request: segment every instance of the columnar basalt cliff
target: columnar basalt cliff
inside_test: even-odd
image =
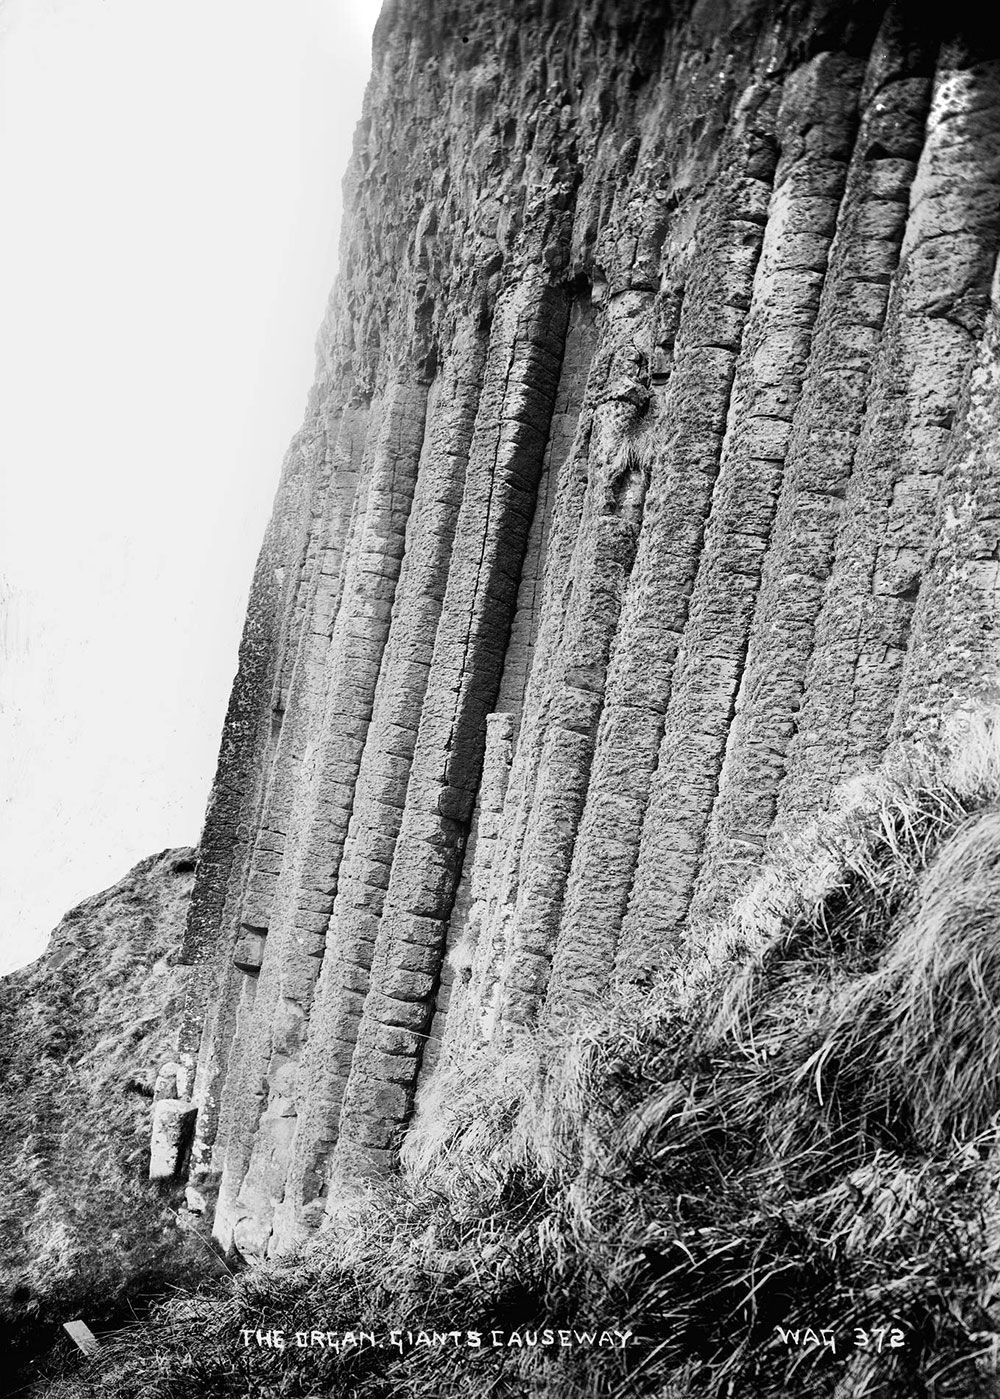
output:
[[[341,271],[319,339],[319,368],[304,427],[290,449],[258,570],[201,853],[187,940],[192,979],[179,1056],[196,1068],[193,1179],[217,1190],[216,1235],[252,1257],[279,1251],[320,1221],[353,1179],[392,1169],[424,1077],[480,1039],[566,1021],[615,982],[648,982],[843,780],[999,683],[1000,511],[997,254],[1000,243],[1000,39],[952,6],[930,23],[904,2],[583,0],[388,0],[374,38],[374,68],[348,179]]]

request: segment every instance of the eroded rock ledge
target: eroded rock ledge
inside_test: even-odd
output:
[[[888,743],[997,685],[999,495],[996,264],[1000,235],[1000,43],[953,7],[929,25],[903,3],[702,3],[389,0],[375,35],[373,74],[350,168],[340,276],[319,339],[319,367],[305,425],[291,447],[260,560],[199,863],[187,943],[192,979],[179,1059],[195,1069],[194,1182],[218,1189],[216,1234],[252,1256],[279,1251],[321,1218],[345,1181],[392,1167],[424,1074],[478,1037],[573,1015],[613,979],[647,980],[844,778],[879,761]]]

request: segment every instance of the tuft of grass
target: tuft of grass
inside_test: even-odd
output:
[[[681,1399],[983,1399],[1000,1396],[1000,878],[1000,723],[984,713],[932,755],[913,748],[870,778],[853,783],[813,828],[782,849],[724,922],[694,930],[688,953],[645,995],[621,987],[565,1040],[524,1033],[438,1070],[405,1147],[402,1176],[352,1199],[297,1256],[244,1273],[227,1287],[167,1302],[150,1325],[131,1331],[92,1368],[45,1390],[51,1399],[181,1399],[198,1394],[463,1399],[487,1395]],[[413,1333],[407,1344],[277,1350],[240,1341],[240,1328]],[[625,1349],[538,1341],[546,1330],[632,1332]],[[436,1344],[435,1333],[520,1333],[521,1345]]]

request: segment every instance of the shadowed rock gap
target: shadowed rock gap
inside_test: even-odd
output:
[[[180,1055],[198,1059],[192,1181],[209,1198],[221,1186],[215,1233],[251,1257],[280,1253],[329,1214],[360,1178],[393,1170],[418,1096],[487,1041],[578,1016],[616,980],[641,984],[660,976],[771,852],[894,736],[934,729],[961,696],[997,687],[997,465],[991,439],[996,325],[991,286],[1000,235],[1000,40],[956,14],[916,23],[905,5],[828,0],[644,6],[629,0],[528,0],[513,19],[503,7],[453,0],[422,6],[388,5],[376,31],[371,81],[347,182],[341,270],[318,341],[317,385],[286,468],[255,584],[189,923],[190,984]]]

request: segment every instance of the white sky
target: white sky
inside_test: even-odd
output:
[[[360,108],[379,0],[0,0],[0,971],[38,954],[48,932],[72,903],[113,883],[138,859],[167,846],[197,842],[214,766],[251,574],[287,443],[301,421],[313,370],[315,337],[335,270],[341,182]]]

